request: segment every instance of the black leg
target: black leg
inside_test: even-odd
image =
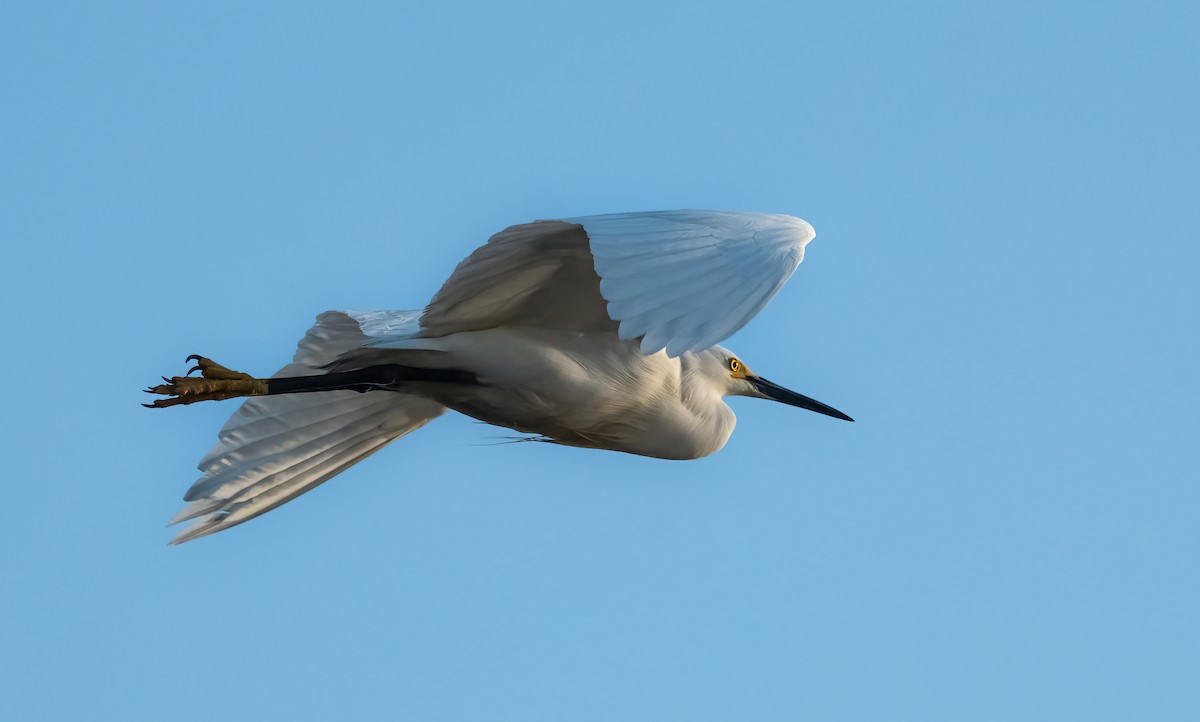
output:
[[[230,370],[203,357],[193,356],[187,360],[197,360],[197,365],[188,374],[199,369],[201,377],[179,376],[162,379],[165,383],[148,388],[147,392],[168,397],[144,405],[151,408],[159,408],[208,400],[219,400],[239,397],[344,390],[363,392],[379,390],[401,390],[405,384],[416,382],[477,383],[476,375],[462,370],[428,369],[392,364],[380,365],[349,371],[307,376],[261,379],[239,372]]]

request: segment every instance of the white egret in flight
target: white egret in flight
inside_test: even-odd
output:
[[[791,216],[733,212],[671,211],[593,216],[516,225],[499,232],[461,263],[423,311],[324,312],[299,344],[294,361],[270,378],[256,378],[193,355],[200,376],[173,377],[147,391],[165,396],[147,405],[157,407],[251,396],[220,431],[218,443],[198,465],[203,475],[184,496],[189,503],[171,522],[199,520],[172,540],[179,543],[232,527],[291,500],[450,409],[485,422],[536,435],[534,440],[670,459],[697,459],[723,448],[735,425],[735,416],[722,397],[733,395],[771,399],[845,420],[846,414],[757,376],[737,355],[717,344],[747,323],[793,274],[815,232],[807,222]]]

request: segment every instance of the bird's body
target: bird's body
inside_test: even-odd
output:
[[[199,464],[204,474],[184,497],[190,503],[172,522],[201,519],[175,539],[177,543],[233,526],[294,498],[449,409],[492,424],[535,435],[534,440],[669,459],[695,459],[722,449],[734,429],[735,416],[722,397],[736,395],[769,398],[848,420],[845,414],[758,377],[719,342],[749,321],[793,273],[814,233],[808,223],[789,216],[701,211],[672,211],[535,222],[505,229],[463,261],[423,311],[325,312],[298,346],[294,362],[269,379],[256,379],[200,358],[201,378],[176,377],[150,391],[172,397],[152,404],[159,407],[202,400],[252,396],[222,429],[218,444]]]
[[[693,459],[711,454],[723,447],[734,427],[735,415],[723,401],[724,389],[699,371],[705,361],[718,364],[716,350],[684,353],[672,359],[663,351],[643,355],[636,340],[621,340],[612,332],[571,332],[566,330],[508,326],[500,328],[458,333],[435,339],[415,339],[409,352],[399,341],[389,354],[393,362],[427,368],[459,369],[475,375],[479,384],[415,382],[410,392],[434,400],[446,407],[488,423],[538,435],[541,439],[574,446],[613,450],[666,459]],[[351,353],[341,367],[357,365]],[[373,363],[381,358],[371,352]]]

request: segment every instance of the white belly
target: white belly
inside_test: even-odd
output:
[[[734,415],[719,395],[690,394],[680,358],[670,358],[663,352],[643,356],[636,341],[623,341],[610,333],[585,333],[509,327],[422,340],[422,346],[443,351],[446,366],[474,372],[479,385],[435,385],[427,393],[450,408],[486,422],[540,435],[559,443],[672,459],[698,458],[713,453],[725,444],[735,424]]]

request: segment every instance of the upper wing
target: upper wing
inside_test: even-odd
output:
[[[540,221],[510,227],[496,234],[459,264],[431,301],[420,321],[422,336],[438,336],[510,325],[585,330],[616,330],[616,323],[607,315],[600,291],[600,280],[594,269],[586,233],[579,225],[561,221]]]
[[[816,235],[806,221],[786,215],[700,211],[670,211],[649,213],[621,214],[572,219],[586,228],[609,315],[620,322],[621,338],[642,338],[641,349],[646,354],[665,347],[669,355],[711,347],[734,333],[758,313],[784,284],[802,260],[805,245]]]
[[[765,306],[796,269],[815,231],[805,221],[786,215],[705,211],[667,211],[592,216],[514,226],[496,235],[460,264],[421,316],[422,335],[434,336],[511,324],[580,330],[617,330],[622,339],[641,338],[641,351],[649,354],[664,348],[670,356],[710,347],[737,331]]]

